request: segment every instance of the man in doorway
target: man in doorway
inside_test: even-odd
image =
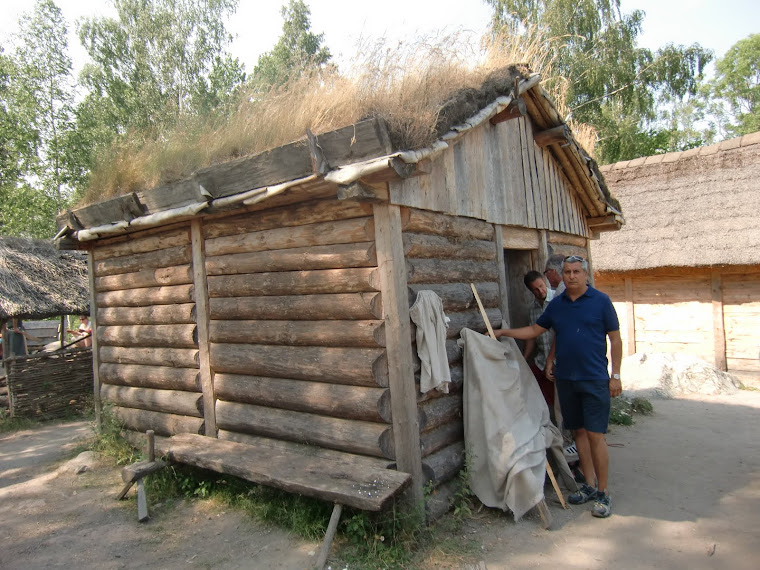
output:
[[[548,257],[545,267],[544,274],[549,282],[551,287],[554,292],[554,296],[557,296],[563,292],[565,288],[562,275],[562,269],[564,258],[565,257],[559,254],[555,254]]]
[[[530,367],[535,377],[549,409],[551,411],[554,405],[554,383],[546,378],[544,371],[548,355],[552,345],[553,335],[552,331],[546,331],[534,339],[526,339],[523,355]],[[552,290],[548,288],[543,276],[537,271],[530,271],[524,277],[524,283],[535,297],[529,308],[529,318],[531,324],[535,323],[553,298],[554,294]]]
[[[610,414],[610,398],[618,396],[622,390],[620,375],[622,346],[617,315],[608,296],[586,284],[589,274],[587,261],[578,255],[564,258],[562,273],[566,291],[554,298],[535,324],[517,329],[502,329],[494,331],[497,338],[504,336],[525,340],[536,337],[552,328],[555,333],[556,368],[549,360],[544,371],[548,378],[555,377],[565,426],[573,431],[582,469],[587,481],[567,499],[573,504],[581,504],[593,500],[592,515],[602,518],[611,515],[611,502],[608,487],[609,456],[605,437]],[[607,337],[611,346],[612,374],[607,374]]]

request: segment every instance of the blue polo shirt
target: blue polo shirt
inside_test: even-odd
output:
[[[566,291],[553,299],[536,322],[540,326],[547,329],[554,329],[556,337],[555,357],[556,361],[555,375],[558,379],[574,381],[587,380],[609,380],[607,354],[607,332],[619,330],[619,321],[615,310],[608,296],[588,285],[587,291],[580,297],[574,301],[569,298]]]

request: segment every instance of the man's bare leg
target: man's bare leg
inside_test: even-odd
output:
[[[606,441],[605,434],[601,433],[587,431],[586,433],[590,446],[590,453],[593,463],[594,470],[596,474],[598,482],[597,488],[606,492],[608,483],[608,470],[609,460],[608,447]]]
[[[596,463],[593,458],[593,454],[589,434],[584,428],[573,430],[576,446],[582,471],[587,483],[592,487],[596,487],[595,465]]]

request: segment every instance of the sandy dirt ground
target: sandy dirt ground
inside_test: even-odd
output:
[[[605,521],[591,517],[588,504],[563,510],[547,486],[547,497],[555,522],[553,531],[542,530],[537,517],[530,515],[516,523],[506,514],[484,509],[465,522],[460,532],[474,548],[458,556],[433,552],[413,566],[422,569],[486,568],[492,570],[519,568],[757,568],[760,557],[760,443],[760,392],[742,391],[735,395],[654,401],[655,415],[638,418],[632,427],[615,426],[609,436],[613,516]],[[150,521],[137,523],[135,500],[118,502],[113,499],[121,487],[119,469],[98,464],[78,475],[65,459],[71,456],[77,439],[87,437],[88,425],[79,423],[0,435],[0,568],[17,569],[55,568],[247,568],[308,569],[319,545],[264,526],[207,501],[188,501],[152,507]]]

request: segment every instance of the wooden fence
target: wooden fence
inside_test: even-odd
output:
[[[45,419],[64,417],[82,412],[93,392],[92,352],[90,348],[75,348],[53,353],[44,353],[9,359],[7,383],[9,398],[9,408],[11,417],[23,417]]]

